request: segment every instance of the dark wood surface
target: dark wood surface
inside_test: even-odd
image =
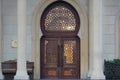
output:
[[[52,3],[46,7],[41,16],[40,22],[41,28],[43,35],[43,36],[40,41],[40,71],[41,75],[40,75],[42,79],[48,79],[52,78],[63,79],[71,79],[69,78],[76,79],[80,79],[80,40],[77,36],[78,32],[80,28],[80,18],[75,8],[70,4],[64,1],[60,0],[59,0]],[[71,49],[65,51],[65,43],[67,47],[67,45],[69,45],[73,44]],[[72,59],[68,61],[68,58]],[[72,58],[70,57],[71,55],[72,57]],[[69,46],[68,48],[70,48]],[[63,8],[60,8],[61,7]],[[69,52],[70,51],[72,52]]]
[[[14,77],[16,73],[17,67],[16,60],[11,60],[3,62],[2,63],[2,71],[5,77],[5,80],[12,80]],[[30,77],[31,80],[33,79],[34,69],[34,63],[32,62],[28,62],[27,60],[27,72]]]
[[[45,37],[41,39],[41,47],[42,45],[41,50],[41,78],[55,78],[59,79],[57,78],[64,79],[79,79],[80,77],[80,53],[79,49],[80,51],[80,45],[79,47],[80,43],[79,38],[75,37],[69,38],[47,38]],[[64,41],[75,41],[76,43],[73,50],[73,63],[69,64],[65,63],[65,59],[66,61],[64,54],[64,49],[62,47],[64,45]],[[48,41],[47,45],[45,45],[45,41]],[[61,46],[61,49],[58,48]]]

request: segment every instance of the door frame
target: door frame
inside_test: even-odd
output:
[[[42,14],[42,13],[47,6],[51,3],[57,0],[40,0],[39,4],[37,5],[33,14],[32,21],[32,60],[34,63],[34,77],[35,79],[39,79],[40,78],[39,74],[40,76],[40,66],[39,68],[40,62],[40,38],[42,35],[42,33],[40,29],[40,18]],[[87,11],[84,11],[86,10],[82,7],[84,7],[79,0],[62,0],[67,2],[69,3],[75,8],[78,13],[80,17],[81,24],[80,25],[80,29],[78,35],[80,37],[81,45],[80,43],[81,53],[80,51],[81,55],[80,57],[81,61],[80,59],[81,66],[80,69],[81,67],[81,78],[86,78],[88,73],[88,46],[89,48],[88,43],[88,24]]]

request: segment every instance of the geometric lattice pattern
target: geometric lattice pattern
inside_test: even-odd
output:
[[[52,40],[54,41],[51,40],[47,41],[48,40],[45,40],[45,51],[44,58],[45,56],[44,60],[45,58],[44,63],[47,64],[45,63],[50,64],[56,64],[57,62],[57,52],[58,54],[57,49],[57,41]],[[47,44],[46,45],[46,43],[47,43]]]
[[[76,42],[74,41],[64,41],[64,56],[65,60],[64,63],[71,64],[73,63],[73,57],[74,59],[73,55],[74,47],[76,44]]]
[[[45,27],[45,30],[48,31],[75,31],[76,24],[76,20],[74,14],[67,8],[63,6],[56,6],[56,7],[50,10],[47,15],[45,19],[45,25],[44,23]]]

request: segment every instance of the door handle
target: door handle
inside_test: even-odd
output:
[[[64,53],[63,45],[58,45],[58,61],[57,66],[59,67],[63,67],[63,51]]]
[[[61,52],[60,50],[61,54],[60,52],[61,56],[60,54],[61,58],[61,60],[60,63],[61,61],[60,65],[62,68],[64,64],[63,61],[63,54],[64,52],[63,45],[61,45]]]
[[[57,65],[59,68],[60,64],[60,46],[58,44],[58,58],[57,62],[58,60]]]

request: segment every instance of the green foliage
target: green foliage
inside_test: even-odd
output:
[[[120,59],[115,59],[111,60],[105,62],[113,63],[120,64]]]
[[[116,63],[120,64],[120,59],[114,59],[113,61]]]

